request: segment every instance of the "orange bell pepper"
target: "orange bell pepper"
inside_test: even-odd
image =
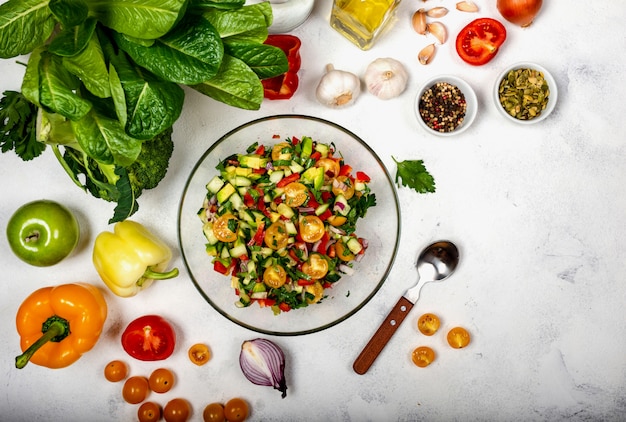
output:
[[[62,368],[68,366],[80,358],[82,354],[92,349],[101,334],[107,315],[107,305],[103,296],[95,286],[85,283],[70,283],[38,289],[29,295],[19,307],[16,318],[17,330],[21,338],[20,346],[24,353],[16,358],[16,368],[22,368],[29,362],[50,368]]]

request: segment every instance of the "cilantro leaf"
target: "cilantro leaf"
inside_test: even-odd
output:
[[[40,155],[46,148],[45,144],[36,140],[36,125],[37,107],[26,99],[21,93],[13,91],[5,91],[0,101],[0,148],[3,153],[13,150],[23,161],[28,161]]]
[[[406,160],[399,162],[393,157],[392,157],[397,166],[397,170],[395,178],[395,182],[399,186],[403,185],[412,189],[419,193],[432,193],[436,190],[434,178],[427,170],[422,160]]]

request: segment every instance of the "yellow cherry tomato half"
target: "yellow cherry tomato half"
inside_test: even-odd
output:
[[[299,223],[299,230],[300,236],[304,241],[308,243],[312,243],[316,242],[322,238],[325,232],[325,229],[323,221],[315,215],[307,215],[300,218]]]
[[[230,213],[226,213],[219,217],[213,224],[213,232],[216,237],[219,241],[226,242],[233,242],[237,239],[238,223],[238,219],[234,215]]]
[[[285,142],[281,142],[276,144],[272,147],[272,151],[271,156],[272,156],[272,160],[276,161],[281,160],[291,160],[292,156],[292,147],[289,143]]]
[[[457,349],[463,348],[469,345],[471,339],[469,332],[465,328],[461,327],[454,327],[448,332],[447,336],[447,340],[450,346]]]
[[[337,160],[330,158],[321,158],[316,162],[315,167],[321,167],[324,169],[324,173],[326,178],[333,178],[337,176],[340,170],[339,164]]]
[[[427,336],[431,336],[436,333],[440,326],[440,321],[436,314],[429,313],[425,313],[418,318],[417,325],[419,331],[423,334]]]
[[[105,366],[104,371],[104,375],[107,380],[111,382],[118,382],[124,380],[126,377],[128,372],[126,364],[123,361],[115,360],[110,362]]]
[[[337,214],[330,216],[327,220],[327,222],[331,225],[335,227],[338,227],[344,224],[347,220],[346,216],[336,215]]]
[[[288,207],[298,207],[302,205],[308,198],[307,191],[308,191],[305,185],[299,182],[293,182],[288,184],[284,187],[285,203]]]
[[[196,365],[201,366],[207,363],[211,358],[211,353],[209,347],[206,345],[201,343],[197,343],[193,345],[188,349],[188,356],[191,361]]]
[[[225,417],[228,422],[242,422],[246,420],[249,412],[249,408],[245,400],[238,398],[233,398],[226,402],[224,407],[224,411]]]
[[[320,282],[316,281],[314,284],[305,286],[305,290],[307,294],[307,298],[306,299],[309,304],[317,303],[323,298],[324,294],[324,288]]]
[[[174,383],[174,374],[169,370],[165,368],[158,368],[153,371],[150,376],[148,380],[150,389],[157,393],[166,393],[173,387]]]
[[[162,415],[161,407],[157,403],[153,402],[144,402],[139,406],[137,414],[139,422],[156,422],[160,420]]]
[[[185,422],[189,419],[191,412],[191,408],[189,403],[187,400],[180,398],[174,398],[167,403],[163,411],[163,416],[166,422]]]
[[[215,402],[207,405],[203,412],[203,422],[226,422],[224,407],[221,403]]]
[[[279,288],[283,286],[286,282],[287,275],[285,269],[281,265],[277,264],[273,264],[268,267],[264,270],[263,277],[263,282],[268,286],[272,288]]]
[[[430,347],[424,346],[415,348],[411,357],[414,364],[419,367],[425,367],[429,365],[434,361],[436,356],[434,351]]]
[[[126,380],[123,387],[122,392],[123,399],[127,402],[131,404],[136,404],[140,403],[146,399],[149,393],[149,385],[148,381],[145,377],[141,376],[132,376]]]
[[[270,225],[267,229],[265,233],[264,239],[265,245],[274,250],[278,250],[284,248],[288,245],[289,235],[285,223],[279,220]]]
[[[302,268],[302,272],[306,274],[312,278],[310,279],[322,279],[328,272],[329,267],[328,262],[321,254],[317,253],[311,253],[307,261],[303,263]]]
[[[334,179],[332,186],[332,191],[335,196],[342,195],[348,200],[352,198],[355,192],[354,186],[351,179],[346,176],[339,176]]]
[[[343,241],[338,241],[335,243],[336,255],[340,260],[347,262],[352,260],[356,257],[355,256]]]

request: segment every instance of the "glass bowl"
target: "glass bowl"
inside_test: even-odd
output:
[[[334,123],[318,118],[299,115],[278,115],[251,121],[229,132],[216,141],[202,156],[194,167],[185,186],[179,208],[178,223],[179,244],[183,260],[192,281],[200,293],[215,310],[234,323],[260,333],[287,336],[314,333],[338,324],[353,315],[367,303],[381,287],[390,271],[397,252],[400,235],[400,208],[394,183],[383,163],[370,146],[352,132]],[[234,153],[243,152],[254,142],[271,146],[287,138],[294,137],[308,136],[321,143],[334,144],[337,151],[353,169],[365,172],[371,177],[370,189],[376,196],[376,206],[369,208],[365,217],[358,221],[356,231],[358,236],[368,240],[368,248],[363,259],[355,263],[353,275],[345,275],[330,288],[324,291],[327,296],[321,302],[275,315],[269,307],[262,308],[255,303],[243,308],[235,306],[238,299],[231,285],[230,278],[214,271],[210,256],[205,252],[206,239],[202,230],[202,223],[197,214],[207,193],[206,185],[218,172],[215,165]]]
[[[523,125],[529,125],[537,123],[546,119],[552,112],[556,106],[558,93],[556,82],[554,78],[547,69],[537,63],[529,62],[519,62],[508,67],[501,72],[496,79],[493,89],[493,98],[496,108],[501,115],[508,120]],[[531,119],[520,119],[508,113],[502,105],[500,101],[500,95],[499,91],[501,82],[510,72],[518,69],[532,69],[541,72],[548,86],[549,92],[548,102],[539,115]]]
[[[478,106],[477,96],[471,86],[464,80],[456,76],[450,75],[441,75],[432,78],[423,83],[417,94],[413,107],[419,125],[428,133],[443,137],[448,137],[457,135],[468,129],[476,117]],[[420,101],[425,91],[440,82],[445,82],[457,87],[463,94],[466,104],[466,110],[464,119],[454,130],[447,132],[442,132],[435,130],[426,124],[420,113]]]

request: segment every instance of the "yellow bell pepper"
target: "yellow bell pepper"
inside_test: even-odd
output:
[[[107,315],[107,305],[103,296],[95,286],[85,283],[70,283],[38,289],[29,295],[19,307],[16,317],[17,330],[21,338],[20,345],[24,353],[16,358],[16,367],[21,369],[29,362],[50,368],[62,368],[68,366],[80,358],[82,354],[92,349],[101,334]]]
[[[114,294],[123,297],[130,297],[135,295],[140,291],[150,286],[154,281],[176,277],[179,273],[177,268],[164,272],[173,256],[169,247],[139,223],[130,220],[126,220],[115,224],[113,233],[106,231],[99,234],[95,241],[93,252],[93,262],[97,271],[104,282]]]

